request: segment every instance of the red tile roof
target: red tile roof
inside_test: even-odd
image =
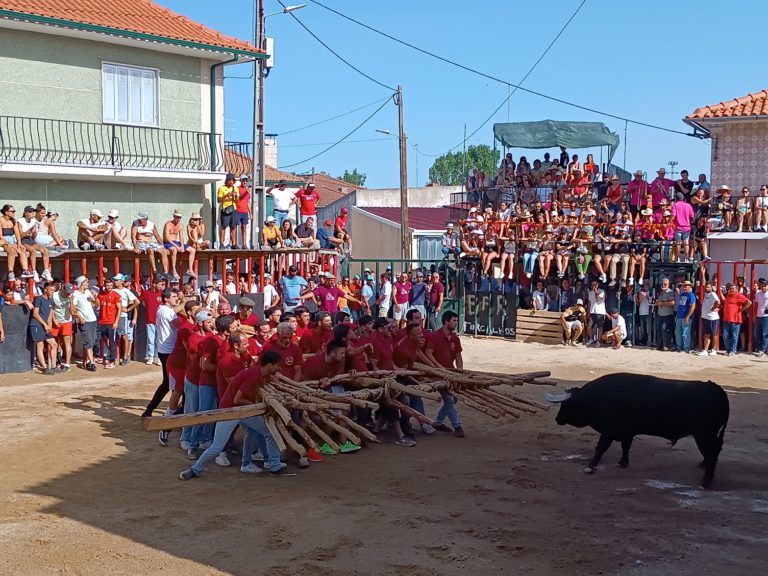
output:
[[[451,222],[451,209],[447,207],[437,207],[433,208],[408,208],[409,227],[416,231],[424,231],[443,230],[448,222]],[[367,207],[359,209],[398,224],[401,222],[401,209],[398,207],[382,208],[378,207]]]
[[[317,207],[324,207],[360,188],[342,180],[320,173],[313,174],[299,175],[307,184],[313,181],[320,196],[320,200]]]
[[[253,164],[250,156],[243,154],[229,148],[224,148],[225,171],[229,173],[234,173],[237,178],[243,174],[251,174]],[[265,169],[266,183],[271,186],[281,180],[286,180],[288,184],[300,185],[304,181],[301,177],[281,171],[266,164]]]
[[[743,97],[713,105],[698,108],[691,114],[685,118],[690,119],[724,118],[739,117],[768,116],[768,90],[761,90],[763,91],[747,95]]]
[[[115,29],[116,32],[125,31],[147,34],[161,37],[251,53],[262,52],[249,43],[220,33],[148,0],[0,0],[0,9],[19,13],[19,18],[23,20],[24,14],[64,20],[76,23],[93,25]]]

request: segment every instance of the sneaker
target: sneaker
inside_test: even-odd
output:
[[[763,358],[764,356],[764,352],[762,351],[760,351],[756,354],[757,358]]]
[[[300,468],[307,468],[310,466],[308,458],[305,456],[303,456],[299,458],[298,465]]]
[[[187,451],[187,456],[189,459],[196,460],[197,458],[197,449],[189,448]]]
[[[162,366],[162,364],[159,358],[155,358],[154,360],[154,364],[157,366]]]
[[[633,277],[628,279],[628,282],[630,286],[634,285],[634,279]]]
[[[248,464],[248,465],[240,467],[240,472],[247,474],[258,474],[262,473],[262,469],[252,463]]]
[[[707,350],[703,350],[699,352],[696,354],[699,356],[708,356],[710,355],[708,351]]]
[[[13,272],[9,272],[8,276],[8,280],[11,281],[15,281],[15,274]]]
[[[227,467],[231,465],[231,463],[227,456],[226,452],[221,452],[215,459],[215,463],[220,466],[225,467]]]
[[[145,362],[145,364],[149,366],[153,364],[153,363],[152,359],[147,359]]]
[[[578,279],[583,280],[585,277],[586,276],[582,273],[579,273],[578,275]]]
[[[435,433],[435,429],[434,427],[427,423],[422,423],[421,426],[422,431],[424,434],[431,435]]]
[[[35,277],[31,270],[23,270],[21,274],[21,278],[27,279]]]
[[[165,430],[161,430],[163,431],[160,431],[158,437],[158,441],[161,446],[167,446],[170,433],[170,431]]]
[[[361,449],[361,447],[352,443],[351,441],[348,441],[341,445],[340,446],[340,452],[343,453],[349,453],[357,451]]]
[[[189,445],[188,441],[182,439],[181,441],[180,439],[180,449],[186,451],[189,449]]]
[[[322,455],[336,455],[337,453],[331,446],[326,443],[325,443],[320,447],[319,452]]]
[[[437,431],[446,432],[452,432],[453,430],[445,424],[433,422],[432,425],[433,429]]]
[[[121,366],[125,366],[129,364],[130,360],[131,359],[125,358],[121,360],[120,363]]]
[[[197,477],[197,474],[191,468],[183,471],[179,474],[179,478],[184,481],[192,479]]]
[[[97,368],[95,364],[91,362],[91,363],[86,364],[85,369],[88,371],[94,372],[98,369]]]
[[[736,355],[735,352],[729,351],[726,355],[730,357],[730,356],[734,356]]]
[[[611,287],[615,286],[617,283],[616,279],[611,279],[610,283],[608,284],[610,288]]]
[[[38,283],[40,282],[40,278],[38,273],[37,271],[33,271],[32,276],[34,283]]]
[[[532,273],[530,272],[526,272],[525,274],[526,278],[530,278],[529,279],[532,277]]]
[[[709,351],[709,355],[711,356],[715,356],[717,355],[717,351],[714,349],[710,349]]]
[[[115,362],[111,361],[107,362],[105,362],[104,367],[106,369],[114,369],[115,367]]]
[[[318,451],[313,448],[309,448],[307,451],[307,459],[311,462],[321,462],[325,460],[325,459]]]
[[[395,444],[399,446],[408,447],[412,447],[416,446],[416,442],[406,436],[395,441]]]
[[[259,461],[264,461],[264,457],[260,451],[261,450],[256,450],[252,455],[252,460]]]
[[[65,372],[69,372],[71,369],[71,365],[67,364],[62,364],[61,367],[61,371],[67,373]]]
[[[41,276],[43,280],[50,282],[53,280],[50,270],[46,269],[42,274]]]
[[[462,427],[460,426],[458,427],[456,427],[454,431],[454,435],[459,438],[464,438],[465,436],[465,434]]]
[[[566,346],[570,346],[571,342],[572,341],[567,339],[563,341],[563,345]]]
[[[212,441],[210,440],[200,444],[199,447],[201,450],[205,450],[211,446],[212,445]]]
[[[56,372],[52,369],[47,368],[42,370],[42,374],[45,375],[54,375]]]
[[[459,254],[459,258],[464,258],[466,255],[466,253],[464,252],[460,252]]]
[[[601,283],[605,283],[607,279],[607,277],[605,274],[601,274],[599,277],[599,279]]]

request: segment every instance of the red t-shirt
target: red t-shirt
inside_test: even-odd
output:
[[[446,368],[453,368],[456,357],[462,350],[460,340],[455,333],[451,333],[447,338],[442,328],[430,334],[427,344],[427,348],[432,350],[435,360],[442,366]]]
[[[146,308],[146,324],[156,324],[156,319],[157,311],[162,302],[162,293],[158,291],[157,292],[146,290],[141,292],[139,299],[142,304],[143,303]]]
[[[439,301],[440,294],[444,294],[445,290],[444,286],[441,282],[437,282],[432,284],[429,294],[429,304],[433,306],[437,305]]]
[[[234,406],[234,400],[238,391],[242,391],[243,395],[254,404],[256,394],[263,385],[261,366],[255,365],[241,371],[232,378],[224,394],[221,398],[219,404],[219,408],[230,408]]]
[[[316,205],[320,198],[320,194],[315,190],[313,191],[306,191],[297,195],[300,206],[300,214],[303,216],[312,216],[316,215]]]
[[[255,328],[259,322],[259,318],[256,314],[252,312],[244,319],[238,314],[236,317],[240,322],[241,325],[247,326]]]
[[[366,352],[361,352],[354,355],[350,354],[348,346],[345,362],[345,371],[355,370],[359,372],[365,372],[369,370],[368,364],[367,363]],[[362,347],[365,343],[361,343],[359,338],[354,344],[349,345],[356,348]]]
[[[296,328],[294,335],[299,341],[303,339],[306,336],[310,335],[313,331],[313,327],[308,325],[307,326],[303,326],[299,324]]]
[[[208,336],[207,334],[201,334],[194,332],[190,334],[187,343],[187,350],[185,378],[191,383],[195,385],[199,385],[201,372],[200,357],[203,345]]]
[[[117,319],[117,308],[123,298],[116,291],[103,291],[98,295],[99,309],[99,313],[98,324],[107,325],[113,325]]]
[[[339,363],[327,364],[325,360],[325,352],[320,352],[304,362],[302,373],[302,380],[319,380],[323,378],[329,378],[343,373],[345,367],[343,363]]]
[[[403,285],[399,280],[394,283],[394,296],[396,304],[408,304],[410,292],[412,285],[410,281],[406,281]]]
[[[254,358],[254,359],[260,356],[265,344],[261,337],[257,335],[255,335],[248,338],[248,354]]]
[[[186,347],[189,337],[194,330],[194,324],[185,318],[179,316],[179,324],[177,330],[177,335],[174,347],[167,360],[167,365],[173,368],[180,369],[184,369],[186,365]]]
[[[372,334],[370,342],[373,347],[373,352],[371,357],[377,361],[377,369],[382,370],[394,370],[393,347],[392,337],[386,336],[377,331]]]
[[[228,386],[227,380],[232,378],[240,372],[246,369],[253,359],[247,353],[239,356],[232,352],[231,348],[228,348],[225,353],[221,355],[218,362],[217,369],[217,385],[219,398],[223,398]]]
[[[228,348],[228,343],[226,339],[222,339],[219,335],[213,334],[209,334],[200,346],[201,358],[217,366],[219,355],[226,352]],[[212,370],[207,370],[201,369],[199,384],[202,386],[217,386],[216,367]]]
[[[347,228],[347,217],[345,216],[340,215],[336,217],[335,222],[335,231],[344,230]]]
[[[300,339],[300,349],[305,353],[314,353],[324,349],[326,344],[333,339],[333,331],[327,331],[319,332],[316,328]]]
[[[280,373],[289,378],[293,379],[295,375],[294,370],[296,366],[301,367],[304,363],[302,351],[297,344],[291,342],[287,348],[283,348],[275,341],[269,340],[264,347],[265,350],[274,350],[280,354],[282,358],[280,366]]]
[[[413,340],[407,337],[398,340],[394,347],[393,357],[395,365],[400,368],[404,368],[409,369],[413,368],[417,352],[420,348],[422,342]]]
[[[732,294],[726,294],[723,305],[723,322],[740,323],[743,321],[741,310],[744,304],[750,300],[747,297],[739,292]]]
[[[239,188],[240,192],[240,199],[236,201],[236,211],[243,213],[248,213],[250,204],[251,194],[250,190],[246,187],[244,193],[242,186]]]

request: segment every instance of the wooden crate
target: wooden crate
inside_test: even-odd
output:
[[[558,345],[562,343],[563,337],[563,331],[560,321],[561,314],[556,312],[542,311],[537,311],[531,316],[531,310],[526,310],[520,309],[517,314],[516,333],[516,340],[520,342],[533,342]]]

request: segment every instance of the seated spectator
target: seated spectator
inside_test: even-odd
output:
[[[276,220],[274,216],[267,216],[264,227],[262,230],[262,246],[271,248],[272,249],[278,249],[283,247],[280,231],[276,224]]]
[[[618,309],[615,308],[611,310],[610,315],[612,328],[604,332],[601,338],[603,342],[612,342],[614,350],[620,350],[622,346],[621,344],[627,337],[627,332],[625,319],[620,315]]]
[[[103,242],[106,248],[111,249],[132,249],[128,236],[128,229],[119,222],[119,211],[113,208],[107,215],[107,229],[104,234],[103,238]]]
[[[38,252],[42,256],[44,270],[41,277],[45,280],[51,281],[52,277],[50,271],[50,255],[47,247],[38,243],[38,238],[39,224],[35,217],[35,208],[31,206],[25,206],[23,218],[17,222],[17,226],[22,247],[26,249],[29,259],[30,268],[35,276],[36,272],[35,267]]]
[[[162,245],[162,239],[155,224],[149,220],[149,214],[146,212],[139,212],[136,220],[132,223],[131,232],[131,238],[134,248],[134,252],[138,254],[143,253],[148,255],[151,269],[154,275],[157,272],[155,258],[155,254],[159,254],[161,259],[163,273],[168,274],[169,267],[168,258],[168,251]],[[177,281],[179,276],[174,276]]]
[[[750,189],[746,186],[742,188],[742,196],[736,200],[734,211],[736,218],[736,222],[735,227],[737,232],[744,232],[746,227],[746,231],[751,231],[753,219],[752,204],[750,196]]]
[[[320,243],[315,234],[315,216],[306,216],[301,224],[297,225],[294,231],[295,235],[298,240],[298,246],[303,248],[318,249],[320,248]]]
[[[58,248],[66,248],[67,245],[63,238],[57,234],[55,227],[55,223],[59,216],[58,212],[46,210],[45,206],[38,202],[36,208],[35,219],[38,224],[37,242],[51,250],[58,252]]]
[[[206,239],[205,238],[205,225],[199,212],[193,212],[188,222],[187,229],[187,238],[189,245],[197,250],[208,250],[211,246],[211,241]]]
[[[299,240],[294,230],[293,223],[293,219],[288,218],[283,221],[280,230],[282,240],[284,247],[295,247],[299,245]]]
[[[171,266],[173,277],[179,277],[177,270],[177,260],[178,254],[186,252],[188,256],[188,262],[186,274],[192,277],[196,276],[194,269],[194,265],[196,249],[184,243],[184,231],[182,221],[183,214],[180,209],[175,209],[172,215],[172,220],[165,223],[163,230],[163,242],[164,248],[170,252]]]
[[[82,250],[100,250],[105,248],[103,237],[107,230],[107,224],[102,222],[103,215],[99,209],[93,208],[88,216],[90,217],[79,220],[77,224],[78,231],[77,240],[78,247]]]
[[[342,240],[347,246],[346,250],[344,249],[342,243],[342,251],[345,251],[350,254],[352,253],[352,238],[348,231],[348,208],[344,207],[340,209],[340,214],[336,217],[334,225],[334,236],[337,238]]]
[[[587,320],[587,314],[583,299],[576,299],[575,305],[566,308],[560,317],[560,321],[564,331],[564,345],[569,346],[577,346]]]
[[[323,227],[319,227],[317,231],[317,240],[319,241],[321,249],[331,249],[342,250],[344,242],[343,240],[331,235],[331,231],[332,223],[330,219],[325,219]]]
[[[26,250],[21,244],[21,239],[19,234],[15,217],[15,208],[7,203],[0,210],[0,248],[6,253],[8,269],[8,281],[15,281],[15,276],[14,272],[16,259],[18,258],[22,266],[22,278],[33,278],[33,274],[29,267]]]
[[[216,310],[221,299],[220,293],[212,280],[207,280],[200,295],[200,300],[203,307],[209,311],[213,311]]]
[[[754,218],[754,225],[753,230],[756,231],[768,232],[768,184],[763,184],[760,189],[760,195],[755,198],[753,220]]]

